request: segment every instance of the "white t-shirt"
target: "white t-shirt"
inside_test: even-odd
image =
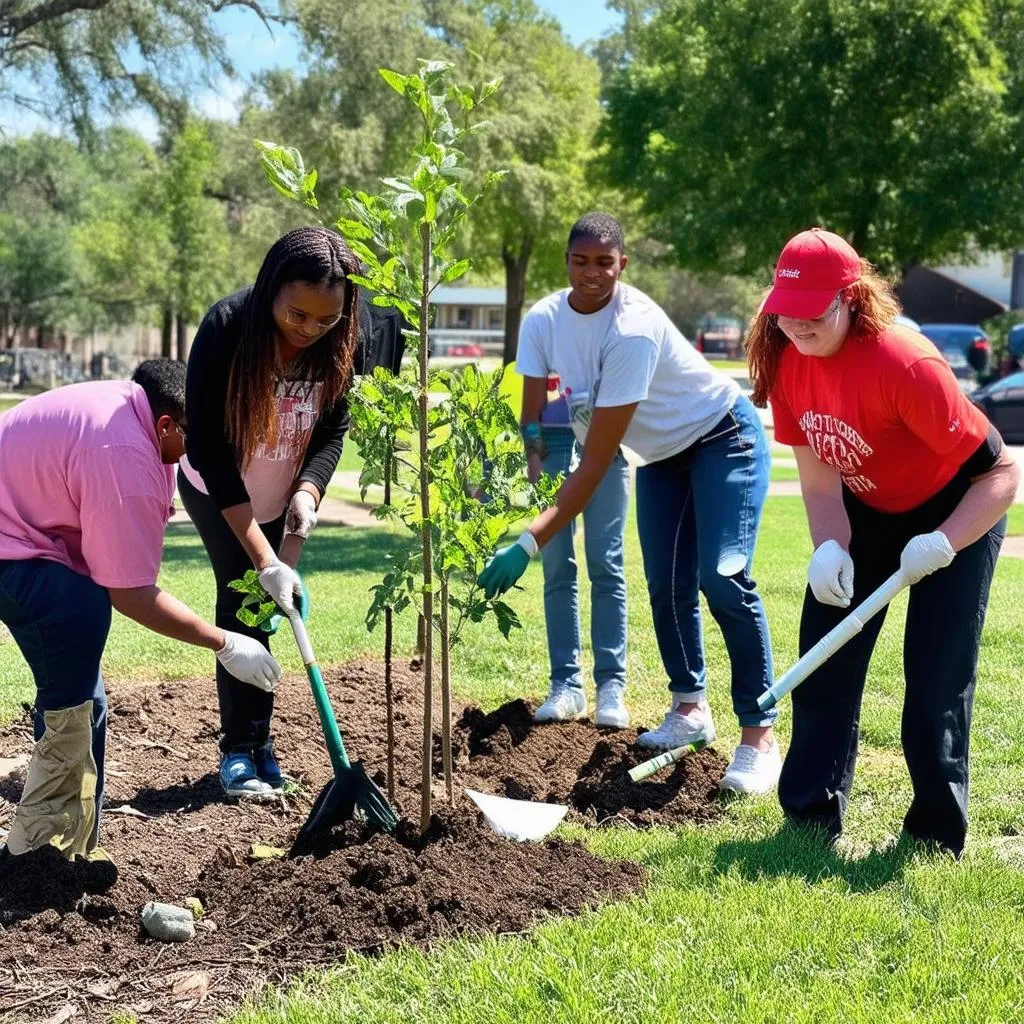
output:
[[[569,288],[552,294],[532,306],[521,324],[516,370],[524,376],[544,377],[557,372],[563,386],[576,396],[587,396],[595,407],[612,407],[639,403],[622,442],[647,462],[662,460],[685,450],[712,429],[733,406],[741,391],[735,380],[711,367],[683,336],[660,307],[644,293],[620,282],[610,303],[594,314],[579,314],[568,303]]]
[[[262,524],[274,521],[283,513],[293,490],[294,482],[318,417],[319,397],[322,385],[318,383],[292,381],[279,383],[277,389],[276,444],[271,447],[263,441],[242,470],[243,481],[250,497],[255,521]],[[208,493],[205,483],[185,456],[179,461],[182,471],[191,484],[204,494]]]

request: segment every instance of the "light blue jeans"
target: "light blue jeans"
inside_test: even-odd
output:
[[[627,461],[619,452],[583,511],[584,547],[591,587],[591,639],[594,657],[594,677],[598,688],[610,683],[625,687],[626,671],[627,619],[623,542],[629,495],[629,473]],[[541,551],[544,580],[544,602],[552,685],[583,689],[580,660],[581,647],[574,523],[562,529]],[[550,452],[542,465],[547,474],[569,473],[576,448],[574,435],[568,427],[544,427],[541,432]]]
[[[637,472],[637,521],[656,634],[670,690],[686,703],[705,699],[707,678],[698,591],[704,593],[711,613],[721,629],[730,658],[733,707],[741,726],[769,726],[778,712],[758,710],[757,699],[771,684],[773,675],[771,645],[764,607],[751,572],[757,534],[769,484],[771,454],[759,416],[747,398],[741,396],[719,424],[693,445],[675,456],[640,467]]]

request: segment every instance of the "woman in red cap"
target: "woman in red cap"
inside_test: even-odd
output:
[[[805,652],[899,568],[911,583],[904,642],[905,689],[902,743],[915,794],[903,826],[912,837],[961,853],[967,829],[968,739],[979,645],[991,579],[1005,530],[1005,513],[1015,497],[1019,471],[985,417],[965,398],[945,360],[926,338],[893,322],[900,310],[888,284],[838,235],[814,228],[790,239],[778,259],[772,288],[750,329],[747,344],[756,404],[772,403],[776,440],[794,447],[813,544],[800,631],[800,651]],[[779,786],[780,801],[789,820],[823,827],[832,841],[838,837],[854,774],[861,700],[871,654],[884,619],[882,613],[793,693],[793,731]]]

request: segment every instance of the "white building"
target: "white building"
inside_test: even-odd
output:
[[[478,346],[483,354],[501,354],[503,348],[505,317],[505,288],[437,287],[430,298],[435,309],[429,335],[434,355],[446,355],[454,347],[454,354],[471,354],[458,351],[466,346]]]

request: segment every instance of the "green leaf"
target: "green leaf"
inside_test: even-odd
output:
[[[452,282],[464,276],[471,269],[471,261],[468,259],[461,259],[448,264],[441,274],[441,280],[444,282]]]
[[[381,76],[389,86],[402,96],[407,93],[409,81],[412,76],[404,75],[386,68],[379,68],[378,71]]]

